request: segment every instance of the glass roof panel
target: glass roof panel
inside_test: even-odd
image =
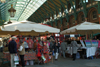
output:
[[[24,4],[25,4],[25,2],[17,2],[17,4],[21,4],[19,3]]]
[[[19,4],[18,4],[15,6],[24,6]]]
[[[30,2],[24,11],[25,13],[23,13],[23,15],[22,14],[19,20],[21,20],[21,17],[24,17],[25,18],[24,16],[26,16],[26,20],[31,14],[34,13],[46,0],[42,0],[42,1],[41,0],[30,1]],[[24,15],[25,14],[25,15]]]
[[[11,4],[13,4],[13,6],[16,11],[15,17],[13,18],[17,18],[17,20],[22,20],[23,19],[24,20],[31,16],[31,14],[32,14],[46,1],[48,0],[8,0],[10,1],[7,0],[6,3],[1,3],[0,6],[1,11],[0,9],[1,13],[3,19],[9,19],[13,17],[10,17],[9,16],[8,9],[12,8],[11,7]]]

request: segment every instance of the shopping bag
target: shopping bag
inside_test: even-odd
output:
[[[16,65],[19,64],[19,58],[17,54],[15,57],[14,55],[14,62]]]
[[[34,65],[34,61],[33,60],[29,60],[29,64],[32,65]]]
[[[42,57],[43,61],[46,61],[46,59],[42,53],[41,59]]]
[[[29,65],[29,61],[26,61],[26,65]]]

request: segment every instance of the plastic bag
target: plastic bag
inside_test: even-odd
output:
[[[46,59],[42,53],[41,59],[42,57],[43,61],[46,61]]]
[[[16,65],[19,64],[19,59],[18,55],[16,56],[14,56],[14,62]]]
[[[29,61],[28,62],[27,60],[26,65],[29,65]]]
[[[34,61],[33,60],[29,60],[29,64],[32,65],[34,65]]]

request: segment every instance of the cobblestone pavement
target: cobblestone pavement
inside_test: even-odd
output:
[[[74,61],[72,61],[72,58],[67,58],[59,57],[57,61],[54,60],[53,64],[52,62],[49,62],[49,63],[42,65],[36,65],[38,64],[30,66],[24,66],[27,67],[100,67],[100,59],[77,59]],[[18,65],[17,67],[19,67]],[[4,65],[4,67],[5,67],[5,66]],[[7,67],[7,66],[6,65],[6,67]]]
[[[100,67],[100,59],[77,59],[74,61],[73,62],[71,58],[67,58],[65,59],[61,57],[57,60],[59,61],[55,61],[54,59],[54,63],[50,62],[46,64],[42,65],[38,65],[28,66],[25,67]]]

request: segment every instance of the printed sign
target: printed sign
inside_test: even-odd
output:
[[[92,44],[91,44],[90,40],[85,40],[86,47],[92,47]]]
[[[91,40],[92,46],[93,47],[98,47],[98,41],[96,40]]]

